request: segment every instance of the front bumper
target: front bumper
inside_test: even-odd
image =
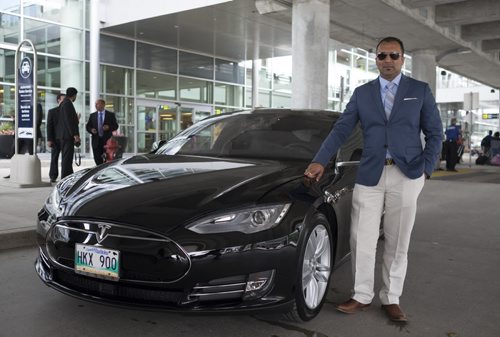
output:
[[[194,257],[190,273],[181,280],[171,283],[147,283],[124,281],[113,281],[77,274],[72,270],[53,263],[43,247],[40,247],[40,254],[35,263],[35,268],[42,281],[50,287],[70,296],[89,301],[112,305],[181,312],[210,312],[243,311],[248,312],[265,309],[274,310],[286,310],[292,303],[296,268],[289,268],[295,252],[295,247],[283,247],[275,251],[250,251],[226,253],[227,256],[221,257],[220,252],[214,252]],[[249,286],[249,282],[257,276],[265,276],[269,279],[264,286],[254,291]],[[244,266],[255,265],[255,257],[262,262],[263,272],[255,273]],[[239,254],[239,268],[234,268],[235,254]],[[275,256],[271,258],[257,257],[263,253]]]

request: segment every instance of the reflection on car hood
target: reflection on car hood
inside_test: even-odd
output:
[[[154,229],[165,228],[165,223],[171,229],[190,219],[210,212],[254,203],[273,188],[300,176],[307,163],[296,165],[277,161],[249,160],[186,156],[144,155],[104,165],[88,172],[77,180],[72,186],[62,193],[61,204],[64,216],[92,217],[139,225],[146,223]],[[164,219],[163,224],[158,224],[159,219]]]

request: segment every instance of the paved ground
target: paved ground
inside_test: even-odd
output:
[[[0,159],[0,250],[5,249],[33,245],[35,237],[35,227],[36,215],[44,203],[52,189],[50,184],[48,175],[50,160],[50,153],[43,153],[38,155],[41,162],[41,177],[46,187],[26,188],[19,188],[4,177],[10,174],[10,160],[6,159]],[[93,160],[83,157],[81,166],[73,165],[75,171],[95,165]]]
[[[497,301],[500,296],[500,236],[499,207],[500,184],[441,180],[438,173],[435,179],[427,181],[420,197],[415,227],[409,252],[409,268],[401,304],[409,316],[410,322],[404,326],[393,324],[385,318],[377,298],[367,311],[353,315],[340,314],[335,309],[335,304],[348,299],[352,283],[350,263],[346,263],[335,271],[330,287],[327,302],[319,316],[310,322],[298,324],[283,321],[272,315],[237,315],[197,316],[116,308],[77,300],[59,293],[43,285],[34,272],[33,262],[37,252],[35,248],[12,249],[0,251],[0,300],[0,336],[18,337],[35,336],[47,337],[86,336],[100,336],[239,337],[400,337],[404,336],[425,337],[500,337],[500,312]],[[380,264],[376,265],[376,289],[380,287]],[[461,175],[443,172],[441,176],[457,178]],[[7,209],[0,205],[3,216]],[[14,214],[22,215],[19,207]],[[2,191],[2,205],[5,195]]]
[[[10,160],[6,159],[0,159],[0,234],[0,250],[5,249],[33,245],[34,241],[35,220],[37,212],[39,211],[49,194],[52,188],[49,183],[48,173],[50,161],[50,153],[42,153],[38,155],[41,162],[41,173],[42,181],[46,183],[46,187],[28,188],[19,188],[3,177],[10,173]],[[456,181],[457,183],[470,182],[474,182],[493,183],[500,184],[500,167],[488,166],[478,166],[474,165],[475,159],[473,156],[470,166],[468,157],[464,157],[464,162],[457,166],[459,172],[435,171],[432,179],[437,180]],[[75,171],[88,167],[94,166],[93,159],[83,157],[80,167],[73,165]],[[470,203],[479,203],[481,198],[477,199],[471,199]],[[444,163],[440,166],[445,167]]]

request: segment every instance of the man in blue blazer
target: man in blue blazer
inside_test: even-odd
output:
[[[404,47],[400,38],[386,37],[379,42],[376,51],[376,63],[381,75],[376,79],[356,88],[343,114],[323,143],[315,157],[304,173],[306,177],[319,181],[328,163],[359,122],[363,131],[364,146],[353,194],[351,218],[351,247],[354,281],[353,295],[351,299],[337,306],[338,310],[345,313],[354,313],[369,306],[374,296],[374,267],[380,220],[384,213],[384,234],[385,238],[382,273],[383,285],[379,295],[382,307],[392,321],[406,322],[407,318],[399,305],[399,298],[402,293],[407,266],[407,253],[417,206],[417,199],[423,187],[425,179],[430,177],[439,154],[442,142],[442,125],[436,103],[428,84],[402,75],[401,70],[404,63]],[[422,144],[421,131],[425,136],[425,148]]]
[[[91,141],[94,159],[97,166],[104,162],[104,147],[108,139],[112,137],[112,132],[118,129],[118,124],[114,113],[107,110],[105,110],[105,101],[102,99],[97,99],[95,103],[96,111],[90,114],[89,119],[86,125],[86,129],[91,135]]]

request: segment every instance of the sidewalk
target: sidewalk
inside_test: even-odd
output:
[[[35,240],[36,217],[38,212],[51,192],[52,188],[48,174],[50,163],[50,153],[39,153],[38,156],[41,162],[41,177],[43,182],[47,183],[47,187],[27,188],[22,188],[16,187],[9,183],[10,180],[3,178],[10,174],[10,159],[0,159],[0,246],[0,250],[33,245]],[[91,167],[95,165],[93,158],[82,158],[81,166],[72,165],[75,172],[84,168]]]
[[[5,249],[34,245],[35,243],[35,233],[37,213],[42,207],[52,188],[51,186],[47,187],[31,188],[21,188],[9,186],[8,180],[2,178],[10,173],[10,160],[6,159],[0,159],[0,235],[0,250]],[[475,158],[471,161],[472,165],[469,168],[469,157],[464,155],[464,162],[457,165],[458,172],[438,171],[434,172],[432,178],[428,183],[431,183],[435,180],[453,180],[454,183],[461,184],[470,182],[475,183],[474,188],[479,189],[486,184],[476,184],[479,182],[496,182],[500,183],[500,167],[490,166],[479,166],[475,165]],[[42,181],[49,183],[48,173],[50,162],[50,153],[42,153],[38,155],[41,161],[41,169]],[[95,165],[92,158],[82,158],[82,163],[79,167],[74,165],[74,170],[76,171]],[[471,200],[471,203],[478,202],[482,202],[479,200]],[[441,168],[445,167],[444,162],[441,162]]]

